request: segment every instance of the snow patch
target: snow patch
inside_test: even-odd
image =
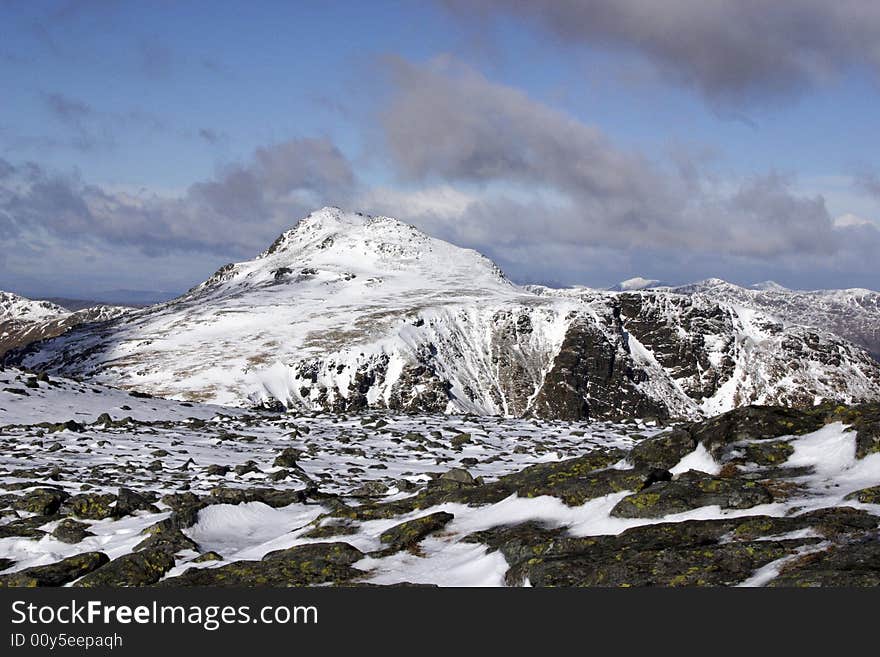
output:
[[[701,442],[693,452],[683,457],[670,471],[673,476],[681,474],[690,470],[694,470],[714,475],[719,473],[721,468]]]

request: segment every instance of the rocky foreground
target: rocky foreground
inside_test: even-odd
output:
[[[140,397],[124,398],[119,412],[89,420],[5,425],[0,437],[0,586],[280,586],[336,585],[727,586],[875,586],[880,580],[880,405],[821,406],[803,412],[779,407],[744,407],[706,421],[665,427],[650,423],[591,424],[460,416],[215,414]],[[171,419],[151,420],[117,416],[127,411],[141,418],[150,404]]]

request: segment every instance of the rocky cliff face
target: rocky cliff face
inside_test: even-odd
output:
[[[880,360],[880,292],[864,289],[818,290],[811,291],[791,290],[777,284],[769,282],[746,288],[718,279],[710,279],[698,283],[668,289],[677,293],[702,296],[717,302],[740,305],[760,311],[790,325],[798,325],[824,329],[866,348],[876,359]]]
[[[511,284],[494,264],[477,253],[437,240],[393,219],[353,214],[327,207],[302,220],[255,260],[229,265],[179,299],[95,325],[85,325],[10,355],[8,362],[174,398],[227,404],[347,411],[381,408],[407,412],[437,412],[556,418],[691,417],[720,412],[749,403],[777,403],[808,407],[824,399],[854,402],[880,399],[880,365],[861,349],[829,333],[782,323],[761,313],[701,296],[662,290],[624,292],[522,288]]]
[[[541,386],[529,411],[540,416],[569,420],[597,417],[668,417],[673,409],[641,387],[648,379],[648,373],[636,364],[622,339],[623,335],[619,321],[611,325],[618,335],[610,337],[592,322],[579,317],[569,327],[564,340]]]

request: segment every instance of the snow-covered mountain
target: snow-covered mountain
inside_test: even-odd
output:
[[[774,317],[786,323],[824,329],[862,346],[880,360],[880,292],[858,288],[849,289],[801,291],[788,289],[771,280],[748,287],[742,287],[716,278],[688,285],[668,289],[683,294],[698,294],[710,299],[728,304],[749,307]]]
[[[73,312],[59,305],[47,301],[33,300],[8,292],[0,291],[0,358],[11,349],[25,346],[33,342],[62,334],[74,326],[85,323],[101,322],[121,315],[130,309],[120,306],[98,305]]]
[[[610,291],[627,292],[625,291],[635,291],[667,286],[667,284],[657,279],[650,279],[642,277],[635,277],[620,282],[607,289]]]
[[[397,220],[324,208],[303,219],[254,260],[228,265],[178,299],[97,324],[85,325],[11,355],[10,362],[173,398],[236,405],[264,405],[342,411],[382,408],[410,412],[453,412],[558,418],[697,416],[752,402],[808,406],[825,399],[851,401],[880,399],[880,365],[863,350],[827,332],[786,325],[753,310],[700,295],[667,290],[616,293],[585,289],[556,290],[513,285],[492,262],[475,252],[432,238]]]
[[[0,291],[0,321],[6,321],[15,320],[31,322],[54,320],[67,315],[71,313],[63,307],[47,301],[32,300],[9,292]]]

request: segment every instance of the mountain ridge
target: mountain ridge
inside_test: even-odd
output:
[[[0,358],[13,349],[24,347],[35,342],[64,334],[72,328],[81,324],[99,322],[114,318],[128,311],[124,306],[96,305],[74,310],[70,310],[58,304],[45,300],[33,300],[13,293],[0,290]]]
[[[878,360],[880,360],[880,292],[862,288],[855,288],[820,290],[792,290],[771,281],[746,288],[720,279],[708,279],[696,283],[668,288],[673,292],[684,294],[701,294],[721,302],[738,304],[754,308],[777,318],[789,324],[822,328],[864,347]]]
[[[772,317],[703,295],[665,289],[625,292],[514,286],[494,263],[477,252],[445,243],[397,220],[325,208],[307,216],[253,260],[227,265],[179,298],[95,325],[82,326],[14,353],[11,363],[188,401],[346,412],[377,408],[409,412],[438,412],[573,419],[608,417],[698,417],[750,403],[780,403],[805,407],[823,400],[868,401],[880,395],[880,366],[860,349],[825,331],[786,325]]]

